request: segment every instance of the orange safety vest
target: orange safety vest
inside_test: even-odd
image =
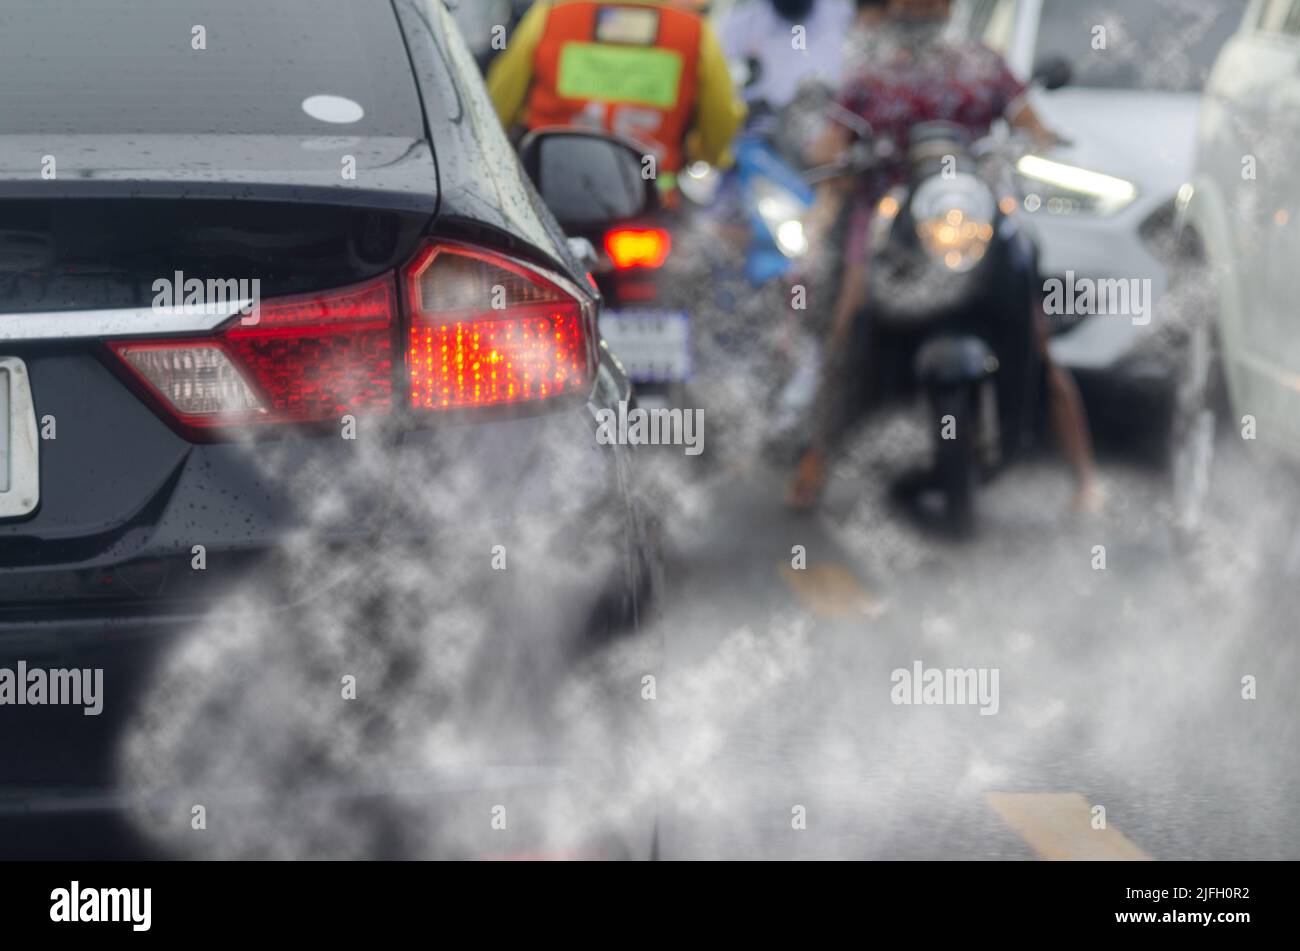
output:
[[[534,58],[534,77],[523,119],[529,130],[552,126],[584,126],[603,129],[639,142],[655,155],[662,171],[675,174],[684,165],[684,142],[696,110],[702,18],[696,13],[661,5],[577,1],[557,3],[551,10]]]

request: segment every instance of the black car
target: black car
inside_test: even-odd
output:
[[[629,381],[597,337],[598,295],[500,129],[472,58],[441,0],[123,0],[69,5],[9,0],[0,14],[0,667],[0,804],[0,854],[37,856],[150,854],[293,855],[509,854],[586,848],[608,830],[561,843],[538,788],[607,779],[626,757],[622,710],[638,708],[654,654],[638,654],[657,563],[653,527],[636,490],[632,450],[596,444],[596,412],[629,399]],[[36,670],[103,670],[102,716],[30,690]],[[590,200],[636,212],[627,183],[640,175],[637,155],[631,175],[582,177]],[[566,162],[617,165],[621,145],[565,138]],[[619,840],[632,855],[650,849],[651,833],[620,818]],[[569,739],[596,765],[573,770]]]

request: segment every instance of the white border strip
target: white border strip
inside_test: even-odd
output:
[[[148,307],[107,310],[92,310],[0,314],[0,341],[55,340],[166,335],[211,331],[256,303],[251,300],[229,301],[218,307],[207,305],[156,308]]]

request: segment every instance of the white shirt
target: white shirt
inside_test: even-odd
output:
[[[765,100],[777,110],[792,100],[803,82],[814,78],[834,87],[841,81],[844,46],[855,16],[851,0],[816,0],[811,10],[801,23],[792,23],[779,15],[769,0],[751,0],[739,4],[726,15],[719,26],[720,41],[728,60],[734,64],[753,58],[761,64],[759,79],[742,92],[747,102]]]

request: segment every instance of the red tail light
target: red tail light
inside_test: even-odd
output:
[[[655,269],[662,267],[670,254],[672,245],[669,233],[663,229],[619,229],[607,232],[605,240],[606,251],[617,269],[646,268]]]
[[[392,407],[393,370],[392,353],[395,295],[391,277],[386,276],[356,287],[262,302],[254,318],[239,318],[214,337],[166,340],[142,339],[109,342],[110,346],[139,379],[182,423],[199,429],[254,424],[337,420],[342,414],[385,413]]]
[[[564,278],[548,274],[512,258],[460,244],[430,242],[399,274],[407,312],[405,374],[394,372],[398,292],[391,274],[354,287],[261,302],[256,320],[234,317],[224,330],[205,337],[117,340],[107,344],[137,379],[172,416],[187,427],[209,430],[270,423],[337,422],[343,414],[386,414],[403,398],[416,410],[444,410],[544,401],[570,394],[582,396],[594,380],[598,357],[591,305]],[[410,393],[394,396],[394,384],[404,376]]]
[[[411,407],[420,410],[443,410],[537,401],[584,392],[594,378],[596,356],[590,317],[581,297],[554,279],[518,261],[464,245],[434,244],[426,247],[402,273],[410,320],[407,356]]]

